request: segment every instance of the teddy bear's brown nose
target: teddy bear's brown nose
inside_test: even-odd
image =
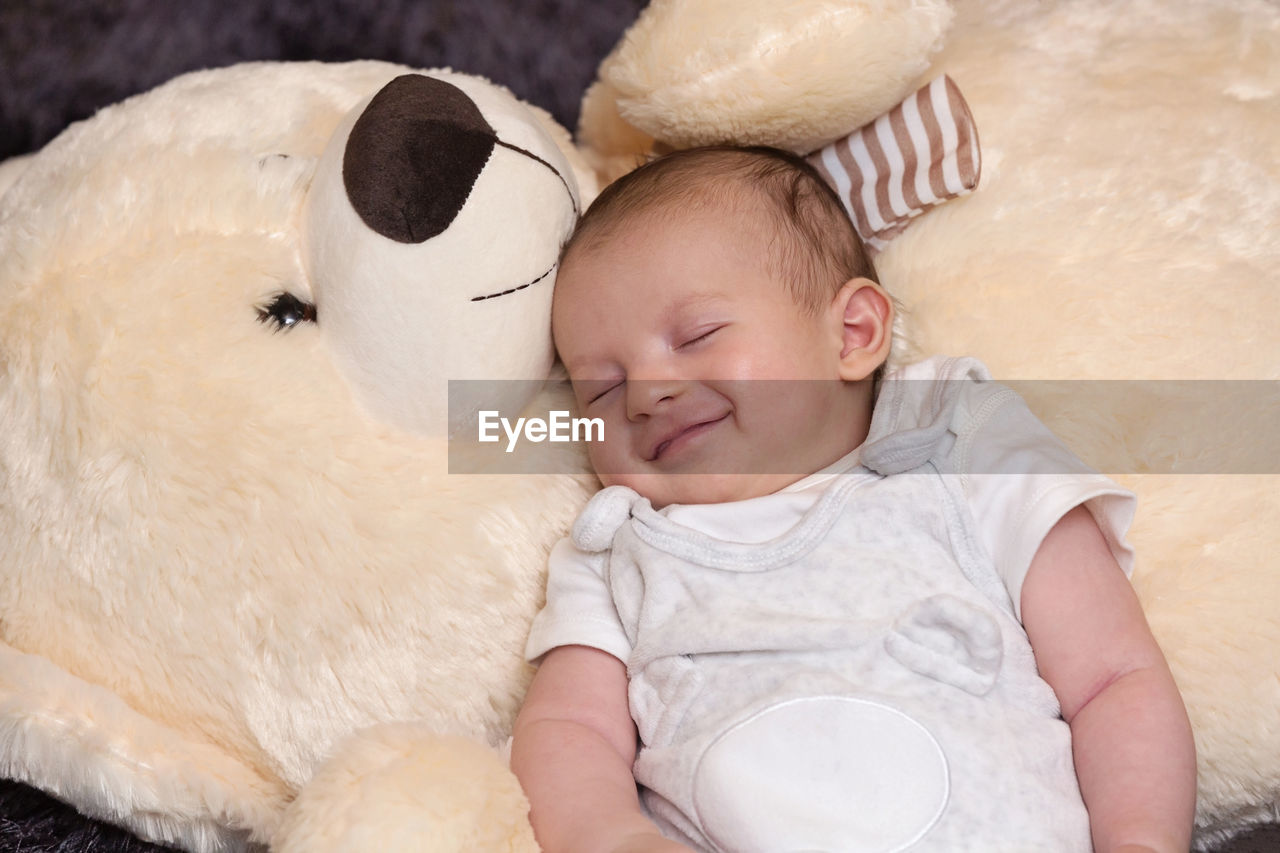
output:
[[[350,203],[367,227],[388,238],[403,243],[420,243],[442,233],[457,216],[495,147],[497,135],[470,97],[449,82],[417,74],[406,74],[392,80],[376,94],[354,125],[347,142],[343,162],[343,180]]]

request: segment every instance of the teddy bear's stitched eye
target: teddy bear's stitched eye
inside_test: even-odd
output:
[[[317,314],[315,304],[301,300],[289,292],[281,292],[272,297],[271,301],[256,308],[259,322],[272,326],[277,331],[290,329],[302,322],[316,323]]]

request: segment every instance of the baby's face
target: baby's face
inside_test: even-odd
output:
[[[663,218],[649,216],[629,233],[615,234],[571,254],[557,278],[552,324],[558,351],[571,376],[580,415],[604,420],[603,440],[588,443],[591,461],[603,483],[628,485],[659,507],[674,503],[706,503],[739,500],[771,493],[838,459],[857,445],[856,420],[868,418],[867,399],[838,376],[842,322],[838,311],[807,312],[793,300],[788,285],[772,276],[765,249],[771,236],[764,229],[735,221],[727,214],[681,214]]]

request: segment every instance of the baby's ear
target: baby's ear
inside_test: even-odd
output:
[[[872,375],[887,359],[892,338],[893,306],[888,294],[876,283],[866,278],[855,278],[845,283],[835,298],[832,309],[842,321],[842,333],[839,371],[842,379],[849,381],[860,381]]]

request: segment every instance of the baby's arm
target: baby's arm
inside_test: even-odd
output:
[[[1031,565],[1022,590],[1022,616],[1041,675],[1055,690],[1072,733],[1075,768],[1088,812],[1095,851],[1186,851],[1189,847],[1195,800],[1195,757],[1193,737],[1186,712],[1165,660],[1150,631],[1136,597],[1088,510],[1079,506],[1063,517],[1044,539]]]
[[[562,646],[549,651],[543,659],[515,724],[511,764],[531,803],[531,819],[537,839],[547,853],[581,850],[593,853],[689,853],[686,847],[663,838],[641,811],[631,767],[636,753],[636,730],[628,709],[626,667],[614,656],[586,646]]]

